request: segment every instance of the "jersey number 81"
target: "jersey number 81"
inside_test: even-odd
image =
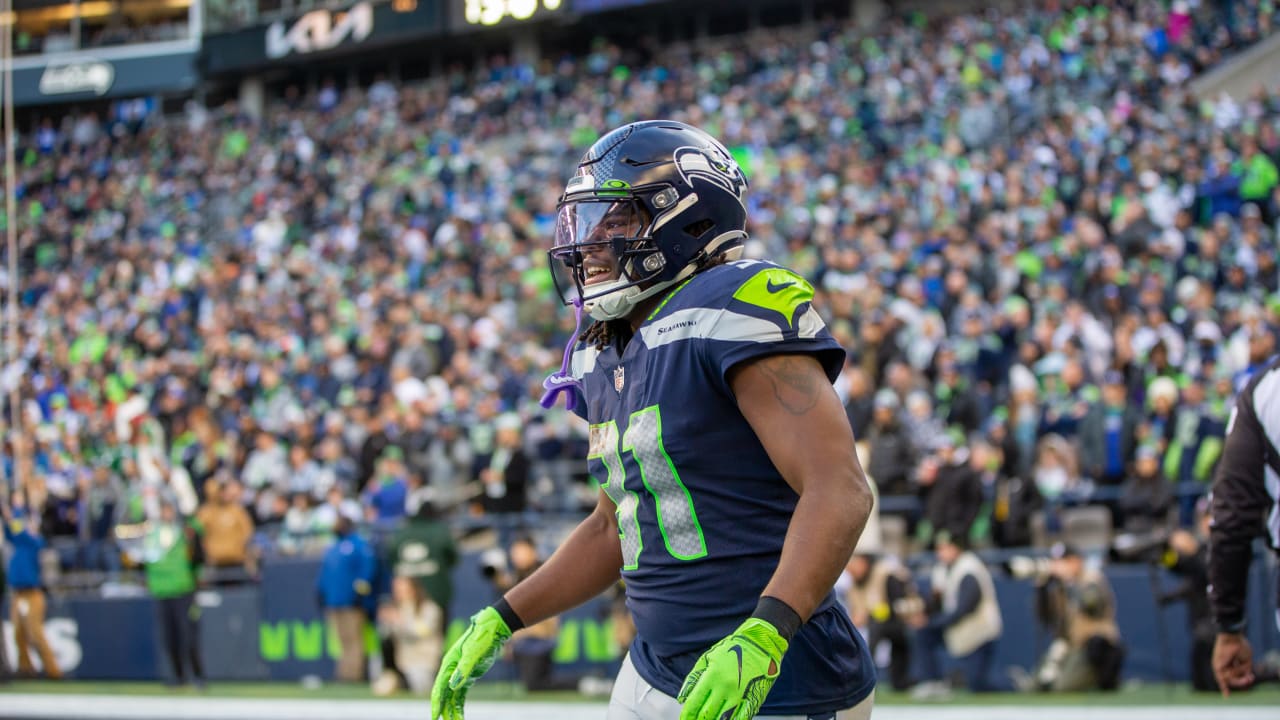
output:
[[[623,455],[628,453],[637,468],[644,487],[654,500],[658,526],[668,553],[678,560],[694,560],[707,555],[705,540],[691,498],[662,442],[662,422],[659,407],[654,405],[632,413],[620,444],[617,423],[612,421],[591,427],[592,434],[601,433],[598,444],[599,452],[588,456],[588,460],[598,457],[607,469],[607,478],[601,488],[616,506],[624,570],[636,570],[643,545],[637,513],[640,505],[637,492],[625,489],[626,469]]]

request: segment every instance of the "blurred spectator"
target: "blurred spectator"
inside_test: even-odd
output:
[[[1041,619],[1053,630],[1054,638],[1033,677],[1020,679],[1020,689],[1071,692],[1118,689],[1124,653],[1115,621],[1114,597],[1105,575],[1096,568],[1087,566],[1083,557],[1072,546],[1059,543],[1052,548],[1048,575],[1039,578],[1037,604]]]
[[[365,492],[370,481],[374,478],[378,464],[385,456],[385,451],[391,443],[386,427],[386,418],[382,412],[373,412],[364,420],[364,437],[360,444],[356,490],[361,493]]]
[[[899,400],[894,391],[888,388],[883,388],[875,394],[872,425],[868,435],[870,451],[868,474],[875,478],[877,484],[883,494],[899,495],[909,492],[908,478],[915,465],[915,452],[911,437],[899,419]]]
[[[525,689],[530,692],[577,689],[579,683],[577,679],[555,676],[552,654],[558,644],[560,625],[558,617],[552,617],[516,632],[508,644],[510,654],[515,663],[520,680]],[[537,547],[530,537],[518,537],[511,543],[509,551],[510,571],[501,573],[494,580],[499,592],[503,593],[532,574],[542,563]]]
[[[1173,506],[1173,497],[1170,484],[1163,474],[1155,448],[1144,444],[1138,448],[1133,475],[1124,485],[1119,505],[1119,517],[1116,526],[1127,532],[1139,533],[1167,529],[1170,521],[1170,511]]]
[[[1017,477],[1001,476],[996,482],[994,490],[994,499],[992,507],[992,541],[1001,548],[1026,547],[1033,544],[1032,525],[1032,517],[1043,508],[1043,501],[1034,482]]]
[[[16,670],[20,676],[31,677],[36,674],[30,654],[32,645],[39,655],[43,673],[50,679],[61,679],[61,672],[44,633],[46,601],[39,555],[46,543],[40,533],[39,520],[31,514],[20,493],[14,491],[8,504],[0,504],[0,510],[4,536],[13,547],[8,569],[8,582],[12,592],[10,603],[10,620],[14,629],[17,652]]]
[[[202,503],[208,500],[203,494],[209,483],[219,471],[227,467],[229,463],[229,449],[207,408],[195,408],[190,412],[188,424],[191,435],[190,443],[183,448],[181,454],[181,464],[186,470],[195,489],[202,493],[199,499]]]
[[[1076,449],[1064,439],[1056,435],[1050,435],[1043,438],[1037,445],[1035,466],[1032,472],[1038,493],[1050,503],[1061,501],[1065,496],[1074,494],[1081,489],[1081,478],[1079,474]]]
[[[409,690],[417,695],[425,695],[429,693],[443,653],[444,634],[442,628],[444,624],[444,614],[439,606],[426,594],[421,585],[406,577],[396,576],[392,582],[392,603],[381,608],[379,612],[379,627],[394,649],[395,666],[405,679]],[[374,684],[374,694],[385,695],[394,691],[400,682],[396,673],[387,668]]]
[[[909,622],[918,629],[919,650],[923,654],[921,683],[912,692],[918,698],[931,698],[946,695],[949,691],[938,656],[943,648],[964,674],[966,686],[970,691],[979,692],[1001,689],[991,674],[997,642],[1003,631],[1003,622],[990,572],[978,556],[968,551],[963,537],[954,537],[945,531],[935,534],[937,562],[931,573],[931,597],[926,603],[928,614],[913,617]]]
[[[164,499],[161,504],[161,516],[150,524],[143,541],[141,560],[145,568],[147,589],[157,602],[158,616],[157,622],[173,675],[166,683],[173,686],[191,683],[197,688],[204,688],[205,678],[200,653],[198,617],[200,611],[195,602],[196,579],[200,560],[200,545],[197,529],[179,516],[173,499]]]
[[[865,371],[857,366],[851,364],[846,366],[843,377],[847,391],[847,398],[845,402],[845,408],[855,437],[860,440],[864,439],[871,425],[874,412],[875,390]]]
[[[1225,433],[1225,420],[1208,402],[1207,389],[1203,380],[1198,377],[1184,375],[1179,402],[1174,414],[1174,429],[1171,442],[1163,459],[1164,474],[1173,483],[1195,483],[1207,484],[1211,479],[1211,472],[1220,457]],[[1182,515],[1183,524],[1189,525],[1192,521],[1192,505],[1187,505]]]
[[[1240,162],[1244,169],[1240,182],[1239,193],[1242,201],[1253,204],[1258,208],[1271,208],[1270,219],[1275,220],[1275,210],[1270,207],[1272,191],[1280,184],[1280,174],[1273,159],[1260,151],[1255,137],[1245,135],[1241,142]]]
[[[886,648],[888,652],[888,670],[891,687],[898,691],[905,691],[915,684],[911,676],[911,649],[908,633],[909,623],[924,611],[924,607],[909,571],[894,557],[868,553],[857,552],[851,558],[845,570],[852,580],[844,600],[854,625],[866,634],[867,642],[878,665]]]
[[[245,461],[241,475],[244,486],[255,499],[266,493],[274,493],[283,492],[289,481],[290,466],[285,448],[280,443],[275,434],[264,429],[257,432],[254,439],[254,446]]]
[[[923,391],[913,391],[906,398],[906,412],[903,417],[904,429],[913,444],[915,451],[918,455],[925,455],[937,451],[947,442],[946,438],[947,432],[940,418],[935,416],[933,398]]]
[[[339,518],[345,514],[353,514],[358,517],[363,516],[362,505],[357,501],[344,495],[342,488],[332,487],[329,492],[324,502],[312,510],[312,524],[315,531],[319,534],[330,534],[334,532]]]
[[[957,448],[957,444],[963,440],[958,430],[955,434],[944,434],[938,441],[937,451],[923,460],[916,474],[925,514],[918,528],[918,537],[923,544],[930,545],[935,533],[946,532],[950,537],[971,540],[973,529],[984,502],[984,491],[979,475],[969,463],[969,448]]]
[[[220,568],[253,570],[249,565],[249,544],[254,528],[253,522],[248,513],[240,503],[241,489],[237,481],[219,483],[215,493],[198,511],[196,518],[203,530],[202,539],[205,562],[211,567]]]
[[[354,530],[358,515],[344,514],[338,518],[335,528],[335,541],[325,553],[317,581],[317,598],[331,632],[338,638],[341,649],[335,679],[340,682],[361,682],[366,676],[363,630],[367,619],[373,616],[376,599],[374,588],[377,562],[373,548]]]
[[[485,513],[522,513],[527,507],[527,491],[530,475],[530,461],[523,448],[520,419],[516,416],[508,414],[499,418],[495,424],[494,450],[479,473],[482,491],[478,501],[479,508]]]
[[[370,519],[381,525],[389,525],[404,518],[406,513],[406,505],[409,489],[403,461],[403,451],[395,445],[387,445],[378,461],[376,473],[365,489],[362,498],[369,511]]]
[[[289,494],[318,494],[322,497],[326,488],[321,469],[311,458],[308,449],[301,444],[295,444],[288,449],[288,479],[285,486]]]
[[[115,573],[121,568],[120,551],[115,542],[114,531],[117,518],[125,513],[125,490],[119,478],[108,465],[99,464],[92,470],[92,480],[83,481],[80,487],[81,507],[81,527],[80,536],[83,540],[81,566],[86,569]]]
[[[1127,476],[1135,445],[1135,437],[1141,416],[1127,398],[1127,386],[1121,372],[1109,371],[1103,378],[1100,403],[1093,404],[1082,421],[1080,433],[1080,461],[1084,472],[1101,485],[1114,486],[1120,484]]]
[[[346,455],[342,442],[339,438],[326,436],[319,444],[320,467],[319,486],[313,490],[313,496],[318,500],[326,497],[335,486],[340,492],[349,493],[354,489],[358,470],[354,461]]]
[[[332,530],[332,524],[322,527],[309,494],[304,492],[296,492],[290,495],[289,506],[285,513],[277,543],[278,549],[284,553],[306,553],[313,554],[329,544],[328,530]]]
[[[1173,438],[1176,427],[1175,411],[1179,398],[1179,393],[1176,382],[1172,378],[1161,376],[1152,380],[1147,389],[1148,409],[1137,434],[1138,439],[1155,447],[1158,457],[1163,458]]]

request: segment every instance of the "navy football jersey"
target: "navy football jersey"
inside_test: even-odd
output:
[[[748,618],[777,566],[797,496],[781,476],[738,407],[726,377],[731,367],[750,358],[779,353],[806,353],[818,358],[832,380],[840,373],[845,355],[811,305],[813,286],[796,274],[771,263],[743,260],[702,271],[674,290],[640,327],[619,356],[616,346],[576,348],[571,372],[583,385],[578,409],[590,423],[589,472],[616,505],[628,605],[638,632],[630,653],[640,676],[672,697],[699,656]],[[827,713],[852,706],[865,697],[874,686],[874,671],[866,646],[831,593],[793,639],[761,714]]]

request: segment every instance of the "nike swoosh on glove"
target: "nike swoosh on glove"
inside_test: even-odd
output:
[[[489,607],[472,616],[469,626],[463,634],[445,653],[431,693],[431,720],[462,720],[466,695],[473,684],[491,668],[498,658],[504,645],[512,637],[512,633],[495,608]]]
[[[756,715],[779,674],[782,658],[789,644],[768,621],[750,617],[730,635],[704,653],[687,676],[677,698],[684,705],[679,720],[749,720]]]

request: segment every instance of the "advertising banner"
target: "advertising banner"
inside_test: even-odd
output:
[[[274,560],[264,566],[260,584],[236,588],[203,590],[197,595],[203,663],[210,681],[296,681],[307,676],[330,680],[340,648],[335,634],[328,630],[313,592],[320,565],[318,560]],[[159,681],[171,675],[161,644],[154,601],[149,598],[50,597],[44,629],[54,655],[66,676],[83,679]],[[1116,596],[1118,622],[1127,652],[1123,676],[1127,679],[1186,681],[1191,638],[1185,606],[1158,607],[1153,591],[1174,586],[1178,579],[1139,564],[1106,568]],[[599,598],[561,616],[559,640],[553,655],[556,674],[568,677],[585,675],[613,676],[624,650],[616,644],[607,599]],[[995,667],[1033,667],[1052,638],[1036,621],[1033,583],[997,574],[995,584],[1006,630],[998,645]],[[461,635],[471,614],[493,602],[499,595],[484,575],[478,555],[464,555],[455,572],[455,599],[446,644]],[[1252,572],[1249,617],[1270,619],[1273,581],[1262,562],[1255,562]],[[1280,645],[1280,634],[1271,622],[1250,623],[1250,638],[1259,653]],[[6,642],[10,663],[16,659],[16,646],[7,608],[0,608],[0,641]],[[365,649],[372,668],[377,668],[378,638],[372,623],[365,628]],[[517,676],[509,662],[502,661],[488,674],[490,679],[513,681]]]
[[[262,68],[275,64],[296,64],[322,57],[369,50],[380,46],[438,34],[444,30],[440,0],[399,0],[395,2],[375,2],[364,0],[342,10],[317,9],[295,18],[233,32],[205,36],[203,43],[202,70],[210,74]]]
[[[127,57],[87,54],[68,55],[62,59],[54,58],[45,63],[34,63],[25,58],[14,66],[14,105],[22,106],[138,96],[190,90],[196,86],[195,52],[182,52],[133,55]]]

